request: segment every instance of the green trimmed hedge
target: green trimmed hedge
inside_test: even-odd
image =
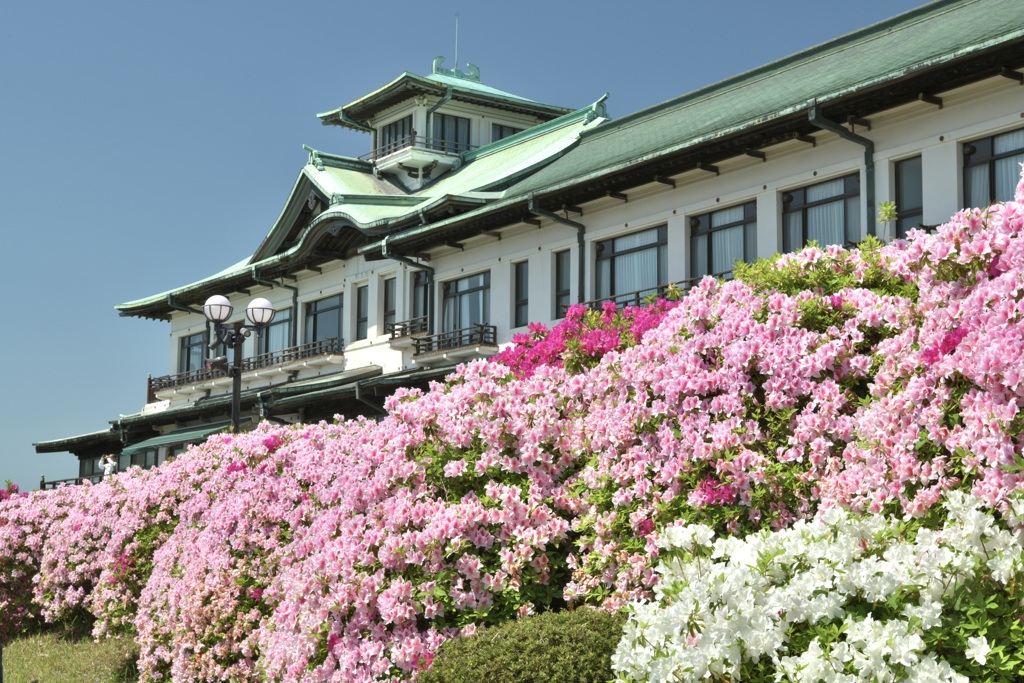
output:
[[[481,630],[474,636],[454,639],[443,645],[428,671],[422,672],[416,679],[417,683],[605,683],[614,678],[611,668],[611,658],[621,638],[626,616],[585,608],[572,611],[548,612]]]

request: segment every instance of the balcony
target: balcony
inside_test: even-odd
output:
[[[328,364],[340,364],[344,362],[344,341],[338,338],[330,338],[243,359],[241,367],[243,380],[252,380],[269,375],[290,372],[304,368]],[[196,393],[230,385],[231,379],[227,369],[198,368],[187,372],[158,377],[150,377],[148,383],[148,403],[168,399],[176,395]]]
[[[409,135],[403,138],[378,147],[369,153],[358,158],[372,161],[379,171],[395,173],[402,171],[407,172],[411,177],[425,179],[445,172],[454,166],[461,153],[473,148],[464,142],[444,140],[415,135]]]
[[[417,365],[427,367],[453,361],[459,362],[471,359],[490,357],[498,352],[496,327],[492,325],[476,324],[470,327],[413,339],[414,361]]]
[[[416,339],[426,336],[429,332],[428,318],[424,316],[405,321],[397,322],[385,322],[383,331],[389,336],[391,348],[402,350],[412,347]]]

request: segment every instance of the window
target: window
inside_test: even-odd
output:
[[[690,278],[700,278],[706,275],[725,276],[730,274],[736,261],[751,262],[756,256],[756,202],[752,201],[741,205],[716,211],[691,218],[690,259]]]
[[[571,262],[569,249],[554,253],[555,264],[554,318],[558,319],[564,317],[565,313],[571,302]]]
[[[623,294],[648,292],[653,294],[660,285],[665,283],[667,268],[667,229],[665,225],[597,243],[597,254],[596,291],[598,299],[611,299]]]
[[[207,334],[205,331],[185,336],[180,339],[180,345],[178,369],[179,374],[192,371],[205,367],[206,349],[208,342]]]
[[[923,198],[922,165],[921,156],[911,158],[895,163],[896,189],[896,202],[897,216],[895,237],[904,238],[909,230],[920,225],[923,220]]]
[[[428,286],[428,274],[424,271],[416,271],[413,276],[412,309],[412,319],[415,320],[425,319],[428,315],[428,299],[429,295]]]
[[[523,130],[521,129],[494,123],[492,126],[492,130],[491,141],[494,142],[505,138],[520,132]]]
[[[409,146],[414,142],[411,138],[413,134],[412,125],[412,114],[385,126],[380,129],[380,137],[378,141],[378,146],[377,155],[382,156],[386,155]]]
[[[784,251],[790,252],[802,249],[809,241],[815,241],[819,246],[842,245],[860,239],[859,174],[852,174],[844,177],[784,193],[783,199],[783,233]]]
[[[457,154],[470,149],[470,119],[444,114],[435,114],[433,136],[434,148],[452,154]]]
[[[467,328],[477,324],[487,324],[489,320],[489,298],[490,272],[486,272],[443,283],[443,331],[447,332]]]
[[[258,353],[267,354],[282,350],[291,346],[291,336],[292,308],[287,308],[276,312],[273,319],[260,336],[258,340]]]
[[[1020,165],[1024,160],[1024,129],[1013,131],[981,139],[964,145],[964,195],[967,206],[976,207],[983,207],[995,202],[1012,200],[1016,186],[1020,178]]]
[[[529,296],[528,269],[528,261],[523,261],[514,264],[514,327],[521,327],[529,324],[528,302]]]
[[[384,280],[383,287],[384,291],[383,314],[383,319],[384,323],[394,323],[396,319],[397,302],[396,301],[396,278],[392,277]]]
[[[305,304],[305,338],[308,343],[334,338],[342,339],[342,328],[343,296],[340,294]]]
[[[361,340],[366,339],[368,335],[369,303],[368,296],[368,285],[363,285],[356,288],[356,339]]]

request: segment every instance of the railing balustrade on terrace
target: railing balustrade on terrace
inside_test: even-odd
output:
[[[497,331],[494,325],[478,323],[469,327],[440,333],[415,339],[414,341],[415,347],[414,355],[418,356],[475,346],[497,346]]]
[[[448,155],[455,156],[475,148],[475,147],[460,141],[447,140],[416,135],[408,135],[402,138],[380,146],[371,151],[360,156],[359,159],[375,161],[407,148],[415,148],[437,152]]]
[[[393,340],[416,335],[426,334],[429,330],[428,320],[427,316],[422,316],[410,320],[398,322],[384,322],[384,332]]]
[[[242,359],[241,373],[268,368],[320,356],[343,354],[344,342],[339,338],[329,338]],[[224,378],[229,376],[227,369],[217,369],[204,367],[177,374],[149,378],[149,392],[152,397],[157,391],[190,385],[218,378]]]

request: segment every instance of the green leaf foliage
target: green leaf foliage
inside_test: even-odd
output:
[[[422,672],[416,679],[418,683],[602,683],[612,680],[611,657],[621,637],[625,616],[589,609],[579,609],[574,611],[550,612],[528,617],[482,630],[470,637],[453,639],[443,646],[429,670]]]

